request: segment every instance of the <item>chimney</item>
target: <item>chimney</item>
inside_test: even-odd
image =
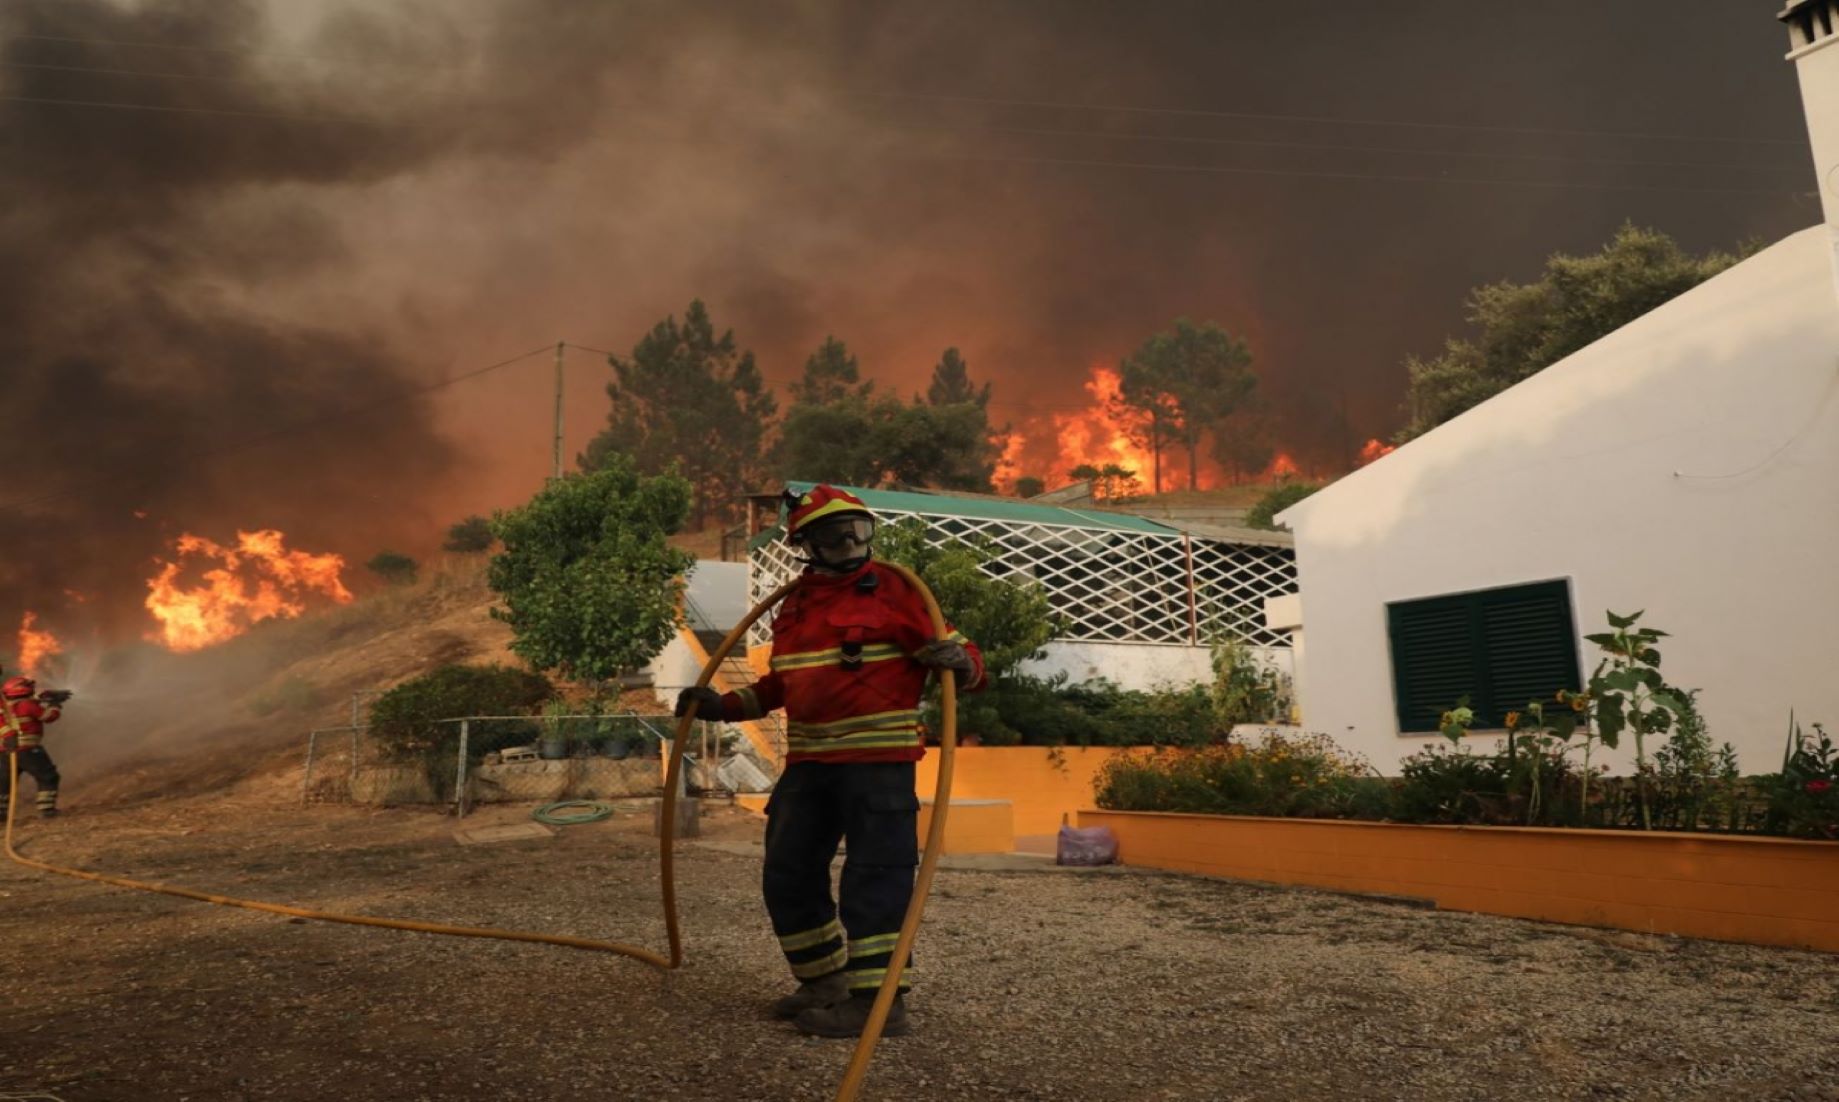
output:
[[[1787,56],[1797,68],[1825,220],[1833,250],[1835,288],[1839,290],[1839,0],[1790,0],[1777,18],[1789,26],[1791,49]]]

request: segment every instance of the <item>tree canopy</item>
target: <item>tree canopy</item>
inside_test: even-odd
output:
[[[1406,440],[1430,430],[1674,298],[1735,263],[1747,250],[1734,254],[1716,251],[1695,258],[1664,233],[1625,224],[1601,251],[1587,256],[1552,255],[1538,280],[1522,284],[1504,281],[1474,288],[1467,301],[1467,320],[1475,332],[1469,337],[1448,339],[1442,353],[1432,359],[1408,359],[1407,424],[1398,437]]]
[[[988,492],[1001,448],[1000,433],[991,430],[986,412],[990,385],[976,386],[956,349],[948,349],[934,370],[927,397],[904,401],[889,393],[875,394],[871,383],[861,382],[857,360],[838,339],[830,336],[807,360],[802,378],[789,389],[795,398],[784,419],[777,455],[779,473],[787,479],[830,482],[871,487],[894,483]]]
[[[607,427],[590,442],[579,460],[583,469],[598,469],[614,452],[629,456],[642,474],[657,475],[676,468],[691,486],[695,521],[699,528],[710,515],[729,516],[741,495],[762,480],[764,445],[778,401],[766,387],[751,352],[740,350],[731,329],[718,335],[705,304],[693,300],[680,324],[673,315],[656,324],[634,347],[630,358],[608,357],[615,379],[606,387],[612,405]]]
[[[1151,449],[1155,465],[1152,477],[1153,492],[1161,492],[1161,453],[1166,444],[1178,443],[1188,455],[1189,488],[1197,488],[1201,440],[1214,430],[1215,425],[1245,403],[1257,385],[1251,354],[1245,343],[1213,322],[1197,323],[1179,317],[1170,330],[1151,336],[1120,365],[1120,403],[1137,413],[1141,445]]]
[[[494,515],[492,530],[504,547],[489,563],[488,582],[504,602],[490,613],[510,625],[516,635],[510,649],[540,670],[557,670],[567,677],[602,680],[642,666],[662,649],[676,628],[683,573],[695,562],[691,554],[669,547],[665,538],[680,528],[689,514],[692,492],[689,481],[675,475],[645,476],[631,457],[607,452],[597,469],[553,481],[522,507]]]

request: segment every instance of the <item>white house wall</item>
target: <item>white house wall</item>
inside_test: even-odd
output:
[[[1698,687],[1713,739],[1734,743],[1747,771],[1777,768],[1789,715],[1839,724],[1839,305],[1831,279],[1825,228],[1798,233],[1307,500],[1283,515],[1296,533],[1303,622],[1309,638],[1302,723],[1366,755],[1384,771],[1426,742],[1396,733],[1386,603],[1557,578],[1570,578],[1579,634],[1604,630],[1604,610],[1648,612],[1643,622],[1673,633],[1662,645],[1664,674],[1681,687]],[[1586,677],[1598,656],[1586,643],[1581,656]]]

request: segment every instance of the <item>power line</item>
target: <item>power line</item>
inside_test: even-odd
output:
[[[894,155],[925,159],[991,163],[1110,168],[1205,174],[1416,183],[1443,183],[1544,188],[1563,190],[1596,190],[1665,193],[1728,194],[1786,197],[1799,197],[1805,193],[1778,189],[1707,187],[1674,187],[1655,185],[1528,180],[1501,178],[1337,172],[1312,170],[1280,169],[1087,159],[935,153],[895,153]]]
[[[606,350],[578,344],[571,342],[564,342],[567,347],[611,357],[615,357],[620,354]]]
[[[493,372],[554,349],[553,343],[480,368],[444,378],[433,383],[408,389],[395,396],[370,402],[361,410],[343,410],[294,425],[281,427],[221,448],[206,449],[175,457],[161,464],[166,468],[181,464],[216,458],[257,447],[282,437],[293,435],[369,412],[381,407],[400,403]],[[82,488],[110,480],[101,477],[82,481],[75,486],[37,497],[0,503],[0,512],[24,509],[74,496]]]
[[[116,109],[138,111],[271,119],[365,125],[384,125],[380,120],[346,116],[304,115],[269,112],[256,112],[239,110],[96,101],[74,100],[34,97],[0,96],[0,102],[6,102]]]
[[[854,94],[870,98],[1123,113],[1298,123],[1532,135],[1744,144],[1807,146],[1807,139],[1764,138],[1653,133],[1647,132],[1525,127],[1418,120],[1388,120],[1124,105],[1080,103],[1008,98],[860,90]]]
[[[1596,164],[1616,166],[1645,167],[1734,169],[1752,171],[1807,171],[1804,164],[1741,164],[1729,162],[1678,161],[1564,156],[1558,155],[1374,146],[1200,136],[1146,134],[1141,132],[1013,127],[954,127],[949,124],[927,124],[918,126],[895,126],[888,129],[915,131],[941,131],[952,133],[1092,138],[1098,139],[1232,147],[1259,147],[1331,152],[1346,152],[1429,157],[1452,157],[1491,160],[1513,160],[1567,164]]]

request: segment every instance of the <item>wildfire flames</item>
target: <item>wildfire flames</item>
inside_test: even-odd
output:
[[[345,561],[337,554],[318,555],[284,548],[284,535],[276,530],[238,531],[236,547],[226,547],[187,532],[174,541],[172,560],[158,560],[161,570],[148,581],[149,591],[145,604],[161,627],[148,637],[177,652],[194,651],[235,638],[257,622],[275,617],[294,618],[306,610],[308,598],[318,595],[342,605],[354,599],[339,577]],[[203,567],[198,584],[184,585],[179,576],[192,566]]]
[[[1384,444],[1374,437],[1368,440],[1361,450],[1359,456],[1359,463],[1363,466],[1371,463],[1395,450],[1395,446]]]
[[[1134,472],[1147,489],[1155,464],[1150,451],[1133,443],[1129,437],[1135,423],[1114,404],[1120,392],[1121,378],[1114,369],[1095,365],[1084,388],[1094,401],[1092,408],[1076,412],[1053,414],[1054,432],[1058,448],[1055,476],[1065,477],[1070,470],[1085,464],[1101,469],[1112,464]]]
[[[34,612],[26,610],[18,631],[18,662],[21,672],[28,676],[36,676],[43,671],[43,664],[51,657],[62,653],[62,645],[53,633],[48,630],[34,628],[37,618]]]

